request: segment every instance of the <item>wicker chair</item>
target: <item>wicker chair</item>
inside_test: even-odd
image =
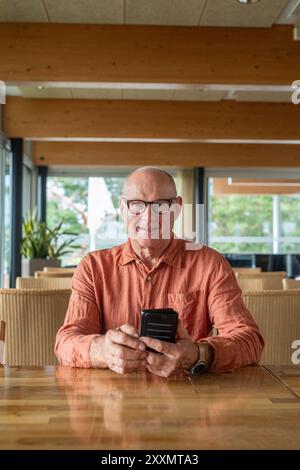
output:
[[[245,275],[246,276],[241,276],[237,278],[240,287],[242,291],[253,291],[276,290],[283,290],[282,280],[282,276],[272,276],[268,277],[260,276],[257,277],[253,276],[249,277]]]
[[[270,278],[279,276],[283,278],[286,277],[286,272],[284,271],[270,271],[268,272],[249,272],[247,273],[237,272],[236,275],[237,278],[244,276],[251,277],[270,277]]]
[[[287,290],[294,289],[300,289],[300,280],[290,279],[287,278],[282,280],[283,285],[283,289]]]
[[[48,272],[50,273],[54,272],[58,274],[61,273],[69,273],[74,274],[76,268],[69,268],[51,267],[44,267],[43,270],[44,272]]]
[[[70,289],[71,287],[72,277],[52,277],[48,278],[39,277],[41,278],[27,277],[18,277],[16,280],[16,288],[19,289]]]
[[[235,267],[233,269],[235,273],[248,274],[259,273],[261,272],[261,268],[259,267],[251,268],[239,267],[241,268]]]
[[[62,272],[58,274],[57,271],[50,272],[40,271],[35,271],[34,276],[36,278],[44,278],[63,277],[72,277],[74,273],[72,272]]]
[[[62,290],[0,289],[0,320],[6,321],[6,363],[11,366],[36,366],[55,365],[57,362],[53,350],[57,331],[63,323],[68,305],[71,289]]]
[[[292,344],[295,340],[300,339],[300,290],[281,291],[277,291],[249,292],[244,292],[242,296],[245,304],[256,321],[265,340],[265,348],[260,363],[266,365],[292,365],[291,359],[293,351]]]

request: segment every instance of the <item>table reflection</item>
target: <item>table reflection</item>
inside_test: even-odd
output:
[[[145,372],[121,376],[106,370],[80,369],[65,367],[58,367],[56,373],[57,382],[63,389],[68,400],[70,423],[76,436],[83,444],[92,444],[110,448],[144,448],[148,447],[164,448],[163,443],[168,441],[169,449],[176,445],[180,448],[201,448],[205,439],[205,447],[216,447],[216,439],[224,440],[225,424],[229,424],[234,409],[242,413],[252,384],[258,386],[262,376],[252,376],[247,387],[247,379],[235,396],[230,392],[225,380],[223,392],[221,374],[220,381],[207,378],[203,380],[190,381],[186,374],[167,380]],[[229,437],[234,440],[234,434]]]

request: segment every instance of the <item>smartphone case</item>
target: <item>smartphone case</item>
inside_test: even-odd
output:
[[[157,339],[164,341],[175,343],[178,320],[178,313],[171,308],[162,308],[158,309],[143,309],[141,312],[141,328],[140,335],[149,337]]]

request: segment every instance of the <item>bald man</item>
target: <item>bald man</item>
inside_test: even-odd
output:
[[[61,364],[80,367],[108,368],[120,374],[146,369],[152,373],[166,378],[185,370],[195,374],[207,371],[228,371],[258,362],[264,345],[263,339],[256,324],[243,303],[234,273],[224,257],[211,248],[195,244],[191,246],[184,240],[173,237],[173,225],[181,210],[182,198],[177,195],[174,181],[171,175],[157,167],[144,167],[134,171],[126,179],[120,201],[120,210],[129,235],[127,243],[108,249],[89,253],[78,266],[72,280],[72,292],[64,324],[57,334],[55,352]],[[179,319],[176,344],[145,337],[139,337],[140,313],[142,309],[171,307],[179,313]],[[218,331],[218,336],[210,336],[213,325]]]

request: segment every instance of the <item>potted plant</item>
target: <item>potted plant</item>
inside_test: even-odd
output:
[[[60,257],[71,252],[72,249],[78,248],[78,245],[73,245],[73,243],[76,239],[75,234],[62,230],[63,222],[62,220],[54,229],[49,228],[45,222],[41,222],[37,219],[36,210],[32,211],[34,212],[28,214],[27,218],[23,220],[22,229],[23,227],[23,236],[21,244],[22,264],[22,276],[33,276],[35,271],[43,270],[44,266],[51,267],[59,267],[61,263]],[[74,236],[70,238],[59,243],[59,238],[62,236]]]

